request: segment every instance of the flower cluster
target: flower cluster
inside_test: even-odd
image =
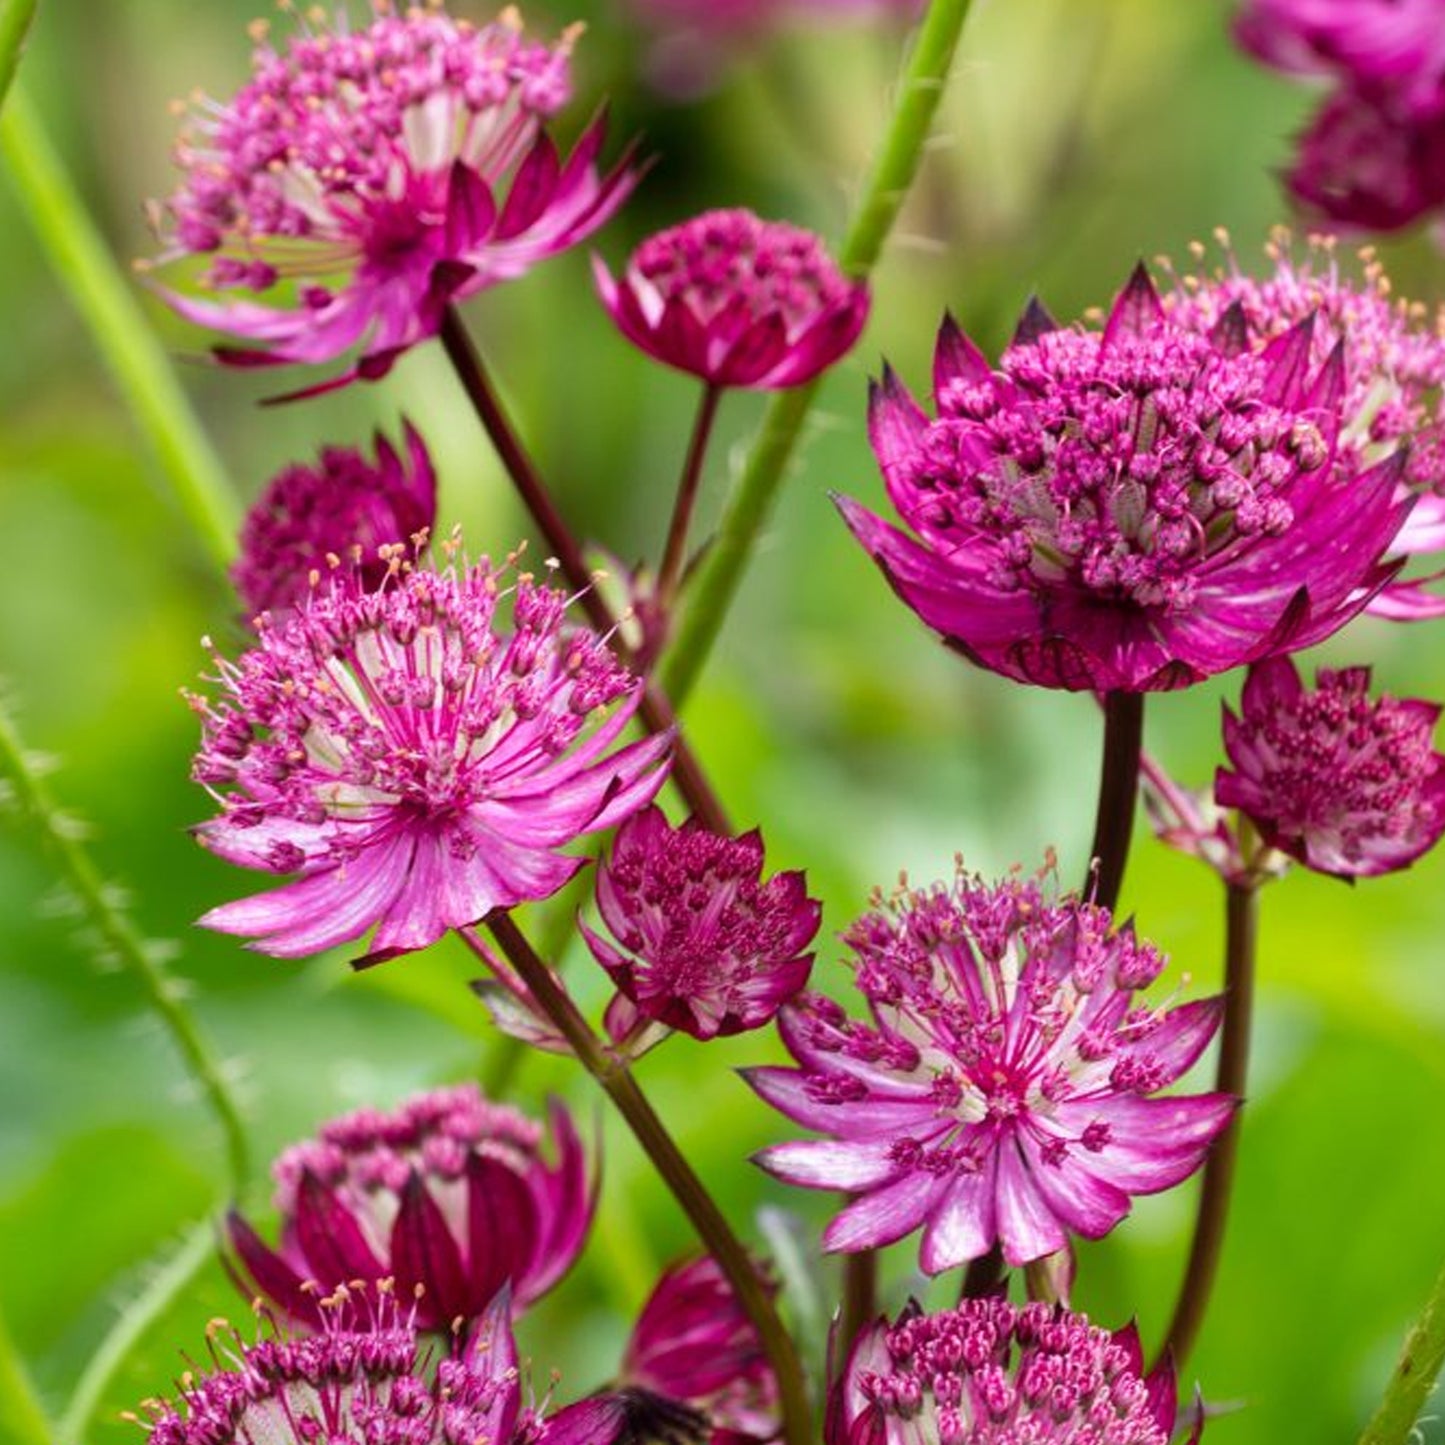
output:
[[[480,27],[448,15],[439,3],[394,13],[387,0],[377,0],[371,23],[355,28],[314,18],[276,49],[260,28],[250,81],[228,102],[200,109],[175,150],[184,181],[157,214],[168,260],[190,254],[208,256],[205,284],[216,290],[279,294],[275,306],[247,299],[201,300],[165,293],[187,318],[255,344],[258,349],[218,353],[235,363],[325,362],[360,347],[356,373],[372,379],[385,373],[400,353],[437,332],[447,306],[586,238],[620,207],[636,178],[625,165],[600,178],[595,165],[605,137],[601,119],[587,131],[564,163],[543,127],[569,100],[571,32],[556,46],[527,41],[515,9]]]
[[[300,957],[357,938],[376,925],[369,961],[413,950],[499,910],[551,895],[582,865],[555,851],[583,834],[611,826],[651,800],[665,778],[668,733],[616,746],[639,700],[640,686],[595,634],[565,625],[566,597],[522,574],[513,580],[485,560],[410,567],[398,548],[388,551],[393,575],[375,592],[354,571],[340,570],[282,620],[260,619],[258,644],[234,663],[215,657],[221,700],[193,699],[204,723],[194,774],[219,803],[221,815],[197,829],[201,842],[229,862],[300,877],[283,887],[213,909],[201,922],[257,941],[255,946],[278,957]],[[496,629],[498,604],[510,593],[514,631],[506,636]]]
[[[866,914],[846,935],[872,1023],[855,1021],[830,999],[811,993],[780,1014],[780,1031],[799,1068],[761,1067],[748,1071],[749,1082],[775,1109],[827,1138],[771,1146],[758,1159],[770,1172],[795,1185],[844,1191],[855,1197],[829,1224],[823,1242],[831,1250],[856,1251],[889,1244],[922,1227],[921,1267],[933,1275],[987,1254],[997,1242],[1010,1265],[1020,1265],[1063,1249],[1071,1232],[1100,1238],[1128,1213],[1132,1196],[1169,1189],[1191,1173],[1231,1116],[1235,1101],[1222,1095],[1154,1097],[1191,1067],[1214,1034],[1221,1010],[1217,998],[1154,1010],[1134,1005],[1134,994],[1157,978],[1166,960],[1128,928],[1115,931],[1108,911],[1068,895],[1051,902],[1036,882],[1014,878],[994,887],[962,873],[953,885],[899,894],[888,909]]]
[[[1256,349],[1225,320],[1206,336],[1170,320],[1142,267],[1117,298],[1102,330],[1060,328],[1035,304],[995,370],[949,318],[941,329],[933,366],[937,419],[928,418],[890,370],[873,392],[869,427],[890,499],[917,537],[906,535],[849,499],[839,502],[849,525],[905,602],[964,655],[1015,680],[1070,689],[1144,691],[1184,686],[1249,661],[1318,643],[1356,615],[1393,574],[1382,560],[1410,509],[1397,493],[1402,462],[1398,455],[1343,478],[1335,465],[1343,359],[1338,348],[1324,366],[1313,365],[1312,322],[1305,320]]]
[[[272,1252],[235,1212],[228,1222],[229,1241],[251,1284],[294,1321],[315,1324],[319,1317],[318,1294],[352,1282],[393,1281],[403,1297],[414,1297],[417,1327],[445,1331],[454,1321],[476,1319],[506,1284],[517,1307],[539,1298],[564,1275],[581,1251],[596,1202],[584,1151],[569,1113],[554,1103],[549,1114],[557,1161],[550,1168],[541,1156],[542,1128],[515,1109],[486,1100],[473,1084],[419,1095],[392,1113],[365,1110],[327,1122],[317,1139],[288,1148],[274,1166],[277,1209],[282,1218],[280,1251]]]

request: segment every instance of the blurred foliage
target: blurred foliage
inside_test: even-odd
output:
[[[1031,291],[1063,317],[1105,302],[1134,262],[1228,226],[1247,265],[1282,208],[1273,179],[1309,97],[1231,50],[1225,4],[1161,5],[1155,0],[979,0],[939,134],[877,287],[876,315],[859,353],[828,381],[810,439],[688,722],[738,821],[763,823],[777,866],[806,866],[836,934],[879,882],[946,875],[957,850],[986,872],[1057,849],[1071,878],[1089,835],[1098,723],[1089,700],[1014,689],[951,658],[895,605],[826,502],[827,488],[880,495],[863,432],[864,377],[884,354],[921,386],[942,308],[996,346]],[[467,990],[468,959],[446,946],[353,979],[342,957],[283,965],[191,928],[191,919],[249,884],[185,837],[206,801],[186,777],[195,724],[175,695],[201,668],[200,633],[235,639],[234,604],[181,517],[5,187],[0,186],[0,536],[0,665],[30,743],[60,759],[53,791],[92,822],[97,859],[127,889],[146,934],[183,940],[178,964],[202,1021],[242,1071],[259,1158],[336,1111],[482,1071],[495,1041]],[[1192,1367],[1211,1400],[1244,1407],[1209,1430],[1220,1443],[1353,1438],[1440,1263],[1445,1207],[1445,979],[1437,947],[1445,912],[1434,859],[1405,876],[1359,887],[1294,877],[1266,898],[1259,1023],[1240,1183],[1215,1309]],[[32,839],[0,829],[0,1305],[56,1411],[124,1301],[218,1198],[225,1163],[214,1131],[128,977],[97,970]],[[531,5],[539,29],[584,14],[576,124],[608,93],[619,137],[640,131],[658,162],[635,202],[599,242],[613,260],[646,231],[707,205],[746,204],[836,233],[886,108],[902,36],[879,28],[798,32],[722,64],[710,90],[682,103],[649,90],[645,47],[616,0]],[[582,253],[472,303],[468,313],[543,464],[582,529],[628,560],[656,550],[696,390],[622,347],[592,299]],[[253,0],[49,0],[26,58],[29,88],[119,258],[151,250],[139,202],[168,188],[169,95],[231,88],[243,75]],[[251,495],[281,463],[409,414],[433,442],[447,517],[462,520],[473,548],[506,550],[524,525],[436,347],[411,353],[387,383],[261,414],[267,382],[195,364],[205,341],[144,300],[229,469]],[[578,1391],[606,1377],[656,1267],[689,1244],[686,1229],[619,1128],[564,1061],[527,1059],[515,1087],[524,1104],[557,1089],[602,1123],[607,1165],[599,1231],[578,1272],[523,1325]],[[679,1040],[645,1062],[641,1077],[735,1220],[782,1203],[817,1233],[831,1202],[779,1190],[743,1161],[786,1130],[731,1072],[776,1047],[757,1036],[710,1048]],[[1192,1212],[1188,1189],[1152,1201],[1081,1261],[1080,1303],[1111,1323],[1135,1313],[1150,1340],[1166,1321]],[[1220,897],[1205,871],[1142,842],[1124,900],[1197,992],[1219,979]],[[103,1420],[172,1379],[211,1315],[245,1310],[214,1264],[151,1331],[103,1404]],[[1437,631],[1358,624],[1329,649],[1335,659],[1372,660],[1393,692],[1445,695]],[[1209,777],[1225,682],[1150,704],[1150,744],[1188,780]],[[1419,237],[1385,248],[1399,291],[1433,300],[1445,289],[1439,255]],[[754,397],[728,398],[709,480],[712,508],[761,408]],[[908,1244],[889,1260],[890,1298],[918,1287]],[[837,945],[824,943],[821,981],[841,985]],[[94,1445],[134,1438],[133,1427],[102,1423]],[[600,999],[598,978],[575,963],[580,990]]]

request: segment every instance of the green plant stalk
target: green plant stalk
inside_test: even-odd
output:
[[[38,830],[93,927],[104,942],[140,982],[153,1009],[170,1034],[188,1070],[202,1092],[225,1138],[232,1191],[239,1193],[249,1177],[249,1149],[239,1107],[209,1044],[182,1000],[179,989],[131,921],[110,896],[104,879],[28,760],[21,738],[7,709],[0,704],[0,770],[11,782],[16,803]]]
[[[0,0],[0,106],[2,106],[17,71],[23,46],[36,10],[37,0]]]
[[[28,1373],[15,1348],[3,1315],[0,1313],[0,1436],[16,1445],[53,1445],[54,1432]]]
[[[1445,1360],[1445,1270],[1441,1271],[1434,1284],[1424,1310],[1410,1330],[1379,1406],[1360,1438],[1360,1445],[1403,1445],[1412,1438],[1418,1420]]]
[[[684,611],[659,670],[662,692],[681,710],[708,658],[735,595],[760,532],[769,515],[821,383],[819,379],[776,395],[768,406],[755,441],[721,519],[716,536],[689,585]],[[915,176],[942,97],[971,0],[931,0],[900,85],[893,113],[858,206],[838,253],[841,268],[853,278],[866,279],[876,265]]]
[[[117,264],[63,166],[22,86],[16,88],[0,120],[0,148],[25,214],[115,378],[138,425],[155,452],[184,515],[212,559],[223,572],[235,557],[240,509],[223,470],[135,296],[130,279]]]

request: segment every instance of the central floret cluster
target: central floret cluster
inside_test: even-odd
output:
[[[1064,1248],[1069,1231],[1100,1238],[1129,1211],[1131,1196],[1171,1188],[1193,1171],[1235,1107],[1225,1095],[1150,1097],[1179,1078],[1203,1051],[1219,1021],[1218,999],[1153,1010],[1134,1006],[1133,995],[1157,978],[1165,959],[1128,929],[1113,931],[1108,911],[1070,897],[1051,902],[1035,882],[1014,879],[992,888],[965,874],[952,885],[902,894],[889,909],[864,916],[845,936],[856,957],[856,981],[870,1008],[872,1025],[852,1020],[832,1000],[810,994],[780,1014],[780,1031],[800,1068],[761,1067],[748,1072],[753,1088],[788,1117],[831,1138],[771,1146],[759,1160],[790,1183],[857,1195],[830,1224],[823,1239],[829,1249],[852,1251],[888,1245],[924,1225],[921,1266],[934,1275],[985,1254],[998,1242],[1009,1265],[1021,1265]]]
[[[639,685],[594,633],[565,626],[566,597],[523,574],[512,581],[488,562],[409,568],[400,548],[388,549],[393,575],[379,591],[368,591],[358,574],[340,570],[279,622],[260,621],[259,644],[235,663],[215,658],[223,701],[193,700],[205,723],[194,775],[215,794],[223,813],[198,831],[206,847],[241,865],[303,876],[281,889],[214,909],[203,923],[252,938],[275,956],[301,956],[356,938],[378,923],[371,959],[416,949],[497,909],[548,896],[571,877],[581,862],[553,851],[584,833],[611,826],[651,800],[663,780],[668,734],[613,748],[639,700]],[[496,631],[497,604],[510,593],[515,631],[508,637]],[[599,713],[620,700],[623,704],[595,728]]]

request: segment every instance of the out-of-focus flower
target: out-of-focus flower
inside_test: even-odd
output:
[[[276,475],[247,514],[241,538],[241,556],[232,570],[232,578],[249,613],[278,612],[296,605],[339,558],[352,559],[368,589],[380,586],[389,569],[379,549],[431,532],[436,517],[436,483],[428,453],[418,432],[408,424],[405,428],[406,460],[382,434],[375,435],[375,462],[355,448],[325,447],[314,467],[296,463]]]
[[[1134,993],[1155,980],[1166,960],[1127,927],[1113,932],[1109,911],[1067,895],[1050,902],[1036,882],[1014,878],[994,887],[962,873],[953,885],[899,894],[888,909],[866,914],[846,935],[873,1023],[854,1022],[834,1001],[810,993],[780,1013],[780,1033],[800,1068],[760,1067],[747,1072],[752,1087],[789,1118],[829,1137],[768,1147],[758,1162],[787,1182],[856,1196],[828,1225],[823,1244],[830,1250],[856,1251],[890,1244],[922,1226],[921,1267],[933,1275],[984,1255],[998,1242],[1009,1265],[1024,1264],[1063,1249],[1071,1231],[1093,1239],[1105,1234],[1129,1212],[1132,1196],[1170,1189],[1194,1170],[1234,1109],[1225,1095],[1153,1097],[1189,1069],[1213,1035],[1221,1012],[1218,998],[1155,1009],[1134,1006]]]
[[[645,1418],[649,1405],[665,1421],[679,1404],[701,1417],[712,1445],[737,1445],[776,1438],[781,1428],[777,1383],[756,1333],[717,1263],[708,1255],[670,1268],[662,1277],[635,1323],[619,1377],[620,1394],[633,1396],[635,1416]]]
[[[603,179],[595,166],[605,135],[601,118],[588,129],[564,163],[543,127],[570,99],[571,30],[554,46],[526,41],[514,7],[482,27],[452,17],[438,4],[400,9],[378,3],[370,23],[353,28],[312,17],[278,50],[259,26],[251,79],[230,102],[199,107],[175,152],[185,180],[156,214],[166,261],[195,253],[211,257],[204,284],[220,292],[278,293],[273,306],[248,299],[197,300],[166,292],[167,298],[187,318],[254,344],[255,349],[219,351],[222,359],[241,364],[328,362],[357,347],[361,358],[342,380],[383,375],[401,352],[436,333],[448,305],[525,270],[590,235],[620,207],[636,180],[625,163]]]
[[[612,1033],[619,1035],[640,1018],[706,1039],[762,1027],[805,985],[813,958],[806,950],[821,922],[821,904],[807,896],[804,874],[794,870],[763,879],[764,847],[757,830],[736,838],[713,835],[693,819],[673,829],[655,805],[633,816],[618,831],[610,857],[597,874],[597,901],[603,920],[619,948],[583,924],[582,931],[593,953],[618,988],[626,1006],[608,1015]]]
[[[1220,806],[1240,809],[1268,844],[1319,872],[1350,878],[1377,875],[1407,867],[1437,842],[1445,831],[1445,758],[1434,750],[1433,731],[1441,709],[1435,703],[1369,695],[1370,668],[1320,669],[1314,690],[1305,689],[1291,660],[1282,658],[1251,668],[1244,685],[1240,714],[1224,709],[1224,741],[1233,771],[1218,771],[1214,797]]]
[[[630,341],[659,361],[697,376],[712,386],[773,389],[800,385],[828,367],[853,346],[868,316],[867,285],[844,277],[816,235],[783,222],[765,222],[747,210],[710,211],[647,239],[634,254],[619,282],[599,258],[593,266],[601,299],[616,325]]]
[[[381,1445],[522,1445],[613,1445],[618,1417],[610,1395],[595,1396],[549,1413],[526,1398],[504,1290],[447,1359],[433,1364],[434,1341],[419,1333],[413,1316],[385,1291],[343,1289],[319,1304],[319,1331],[299,1339],[284,1332],[250,1343],[219,1321],[209,1331],[211,1368],[182,1375],[175,1400],[150,1400],[144,1406],[149,1445],[315,1445],[319,1442],[366,1441]]]
[[[1382,559],[1410,510],[1397,494],[1402,458],[1343,479],[1334,465],[1343,379],[1340,349],[1321,368],[1311,365],[1312,325],[1307,320],[1256,350],[1226,321],[1207,337],[1169,320],[1142,266],[1118,297],[1102,329],[1058,328],[1035,303],[994,371],[971,341],[946,317],[934,358],[935,420],[929,419],[890,370],[873,390],[869,427],[890,499],[917,537],[906,535],[848,498],[839,503],[849,525],[905,603],[972,661],[1020,681],[1069,689],[1147,691],[1181,687],[1261,657],[1305,647],[1331,634],[1359,612],[1394,573]]]
[[[1173,1366],[1168,1361],[1146,1377],[1135,1327],[1112,1333],[1090,1324],[1086,1316],[1036,1303],[1018,1309],[1000,1298],[965,1300],[956,1308],[925,1315],[912,1303],[895,1322],[881,1320],[862,1331],[830,1400],[824,1435],[825,1445],[918,1445],[922,1441],[968,1442],[972,1445],[1169,1445],[1177,1429],[1191,1428],[1187,1445],[1198,1445],[1203,1418],[1181,1421]]]
[[[1391,546],[1393,554],[1440,560],[1445,540],[1445,315],[1395,296],[1389,279],[1372,249],[1360,252],[1358,269],[1340,265],[1333,237],[1316,237],[1297,255],[1287,231],[1279,230],[1265,248],[1273,272],[1259,279],[1242,272],[1222,232],[1227,264],[1211,272],[1183,273],[1163,299],[1169,317],[1179,324],[1206,334],[1221,326],[1237,324],[1248,337],[1270,342],[1312,318],[1312,361],[1323,366],[1336,346],[1343,345],[1345,385],[1340,399],[1341,426],[1335,465],[1347,475],[1363,473],[1396,449],[1404,448],[1401,497],[1415,496],[1415,506]],[[1403,620],[1445,615],[1445,600],[1412,579],[1391,581],[1369,604],[1370,612]]]
[[[393,1281],[402,1298],[414,1298],[417,1328],[439,1330],[479,1316],[505,1284],[516,1306],[528,1305],[555,1285],[579,1255],[591,1223],[596,1198],[582,1145],[569,1113],[555,1101],[549,1110],[556,1165],[544,1161],[542,1126],[515,1109],[486,1100],[474,1084],[418,1095],[390,1114],[367,1109],[327,1122],[316,1139],[290,1147],[274,1165],[277,1209],[282,1219],[280,1249],[270,1250],[238,1213],[228,1219],[230,1242],[249,1283],[295,1321],[314,1324],[320,1319],[318,1297],[345,1283]]]
[[[193,776],[213,793],[221,814],[197,829],[201,843],[233,863],[300,877],[283,886],[210,910],[202,924],[254,940],[252,947],[279,957],[300,957],[358,938],[375,925],[368,962],[420,948],[497,910],[550,896],[573,876],[582,861],[556,851],[584,834],[613,826],[653,799],[665,776],[669,734],[616,746],[638,703],[641,687],[597,635],[565,624],[566,597],[522,574],[513,580],[486,560],[409,567],[399,547],[388,551],[394,575],[372,592],[355,572],[340,569],[281,620],[260,619],[257,644],[234,663],[215,655],[219,700],[192,699],[204,726]],[[507,636],[495,628],[499,601],[511,595],[514,632]]]

